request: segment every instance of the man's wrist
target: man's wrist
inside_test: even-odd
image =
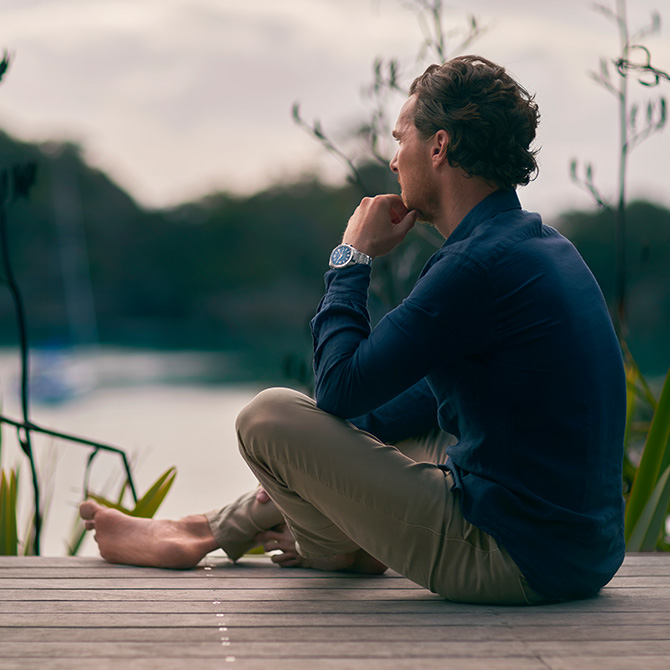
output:
[[[331,253],[329,265],[331,269],[338,269],[357,264],[368,265],[372,265],[372,257],[360,251],[348,243],[344,243],[337,246]]]

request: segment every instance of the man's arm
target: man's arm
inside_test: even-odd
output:
[[[420,278],[410,295],[401,305],[386,315],[375,329],[371,330],[367,307],[370,266],[358,265],[330,271],[326,275],[326,292],[311,324],[314,341],[315,396],[318,407],[343,418],[359,417],[380,407],[416,384],[436,368],[458,358],[484,350],[493,332],[493,310],[485,307],[492,304],[492,295],[487,276],[477,264],[457,253],[443,253]],[[379,207],[371,208],[368,202],[364,210],[373,224],[381,217],[380,228],[391,225],[391,207],[404,207],[398,196],[381,196]],[[359,227],[361,205],[350,221],[344,239],[370,256],[389,248],[382,245],[364,246],[356,241],[368,239],[348,236],[353,220]],[[394,238],[397,244],[404,236]]]
[[[386,444],[394,444],[408,438],[427,433],[438,426],[437,411],[437,403],[434,395],[424,379],[380,407],[364,415],[348,420],[356,427],[373,435]]]

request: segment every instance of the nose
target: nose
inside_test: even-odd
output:
[[[398,152],[396,150],[396,152],[391,160],[389,164],[391,171],[397,174],[398,174],[397,160],[398,156]]]

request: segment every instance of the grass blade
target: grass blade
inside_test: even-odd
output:
[[[652,494],[659,479],[659,475],[670,462],[670,453],[668,453],[668,439],[670,435],[670,370],[667,375],[652,419],[647,438],[640,462],[627,504],[625,519],[625,536],[628,543],[644,509]]]
[[[173,466],[160,476],[149,489],[138,501],[133,510],[129,509],[117,502],[112,501],[101,496],[89,492],[88,497],[94,500],[104,506],[121,511],[125,514],[136,517],[149,518],[153,517],[167,495],[175,479],[178,470]]]
[[[654,551],[665,525],[665,521],[670,500],[670,466],[663,473],[648,500],[632,532],[627,545],[627,551]]]
[[[4,470],[0,470],[0,555],[18,555],[18,539],[16,513],[17,489],[17,481],[16,472],[12,469],[7,476]]]
[[[137,503],[131,514],[137,517],[150,518],[154,516],[170,489],[173,483],[177,473],[176,467],[173,466],[163,473]]]

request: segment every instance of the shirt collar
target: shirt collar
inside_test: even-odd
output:
[[[478,225],[482,222],[490,219],[502,212],[508,210],[521,208],[520,202],[515,190],[509,189],[495,191],[472,208],[446,240],[444,246],[449,245],[467,238],[471,236]]]

